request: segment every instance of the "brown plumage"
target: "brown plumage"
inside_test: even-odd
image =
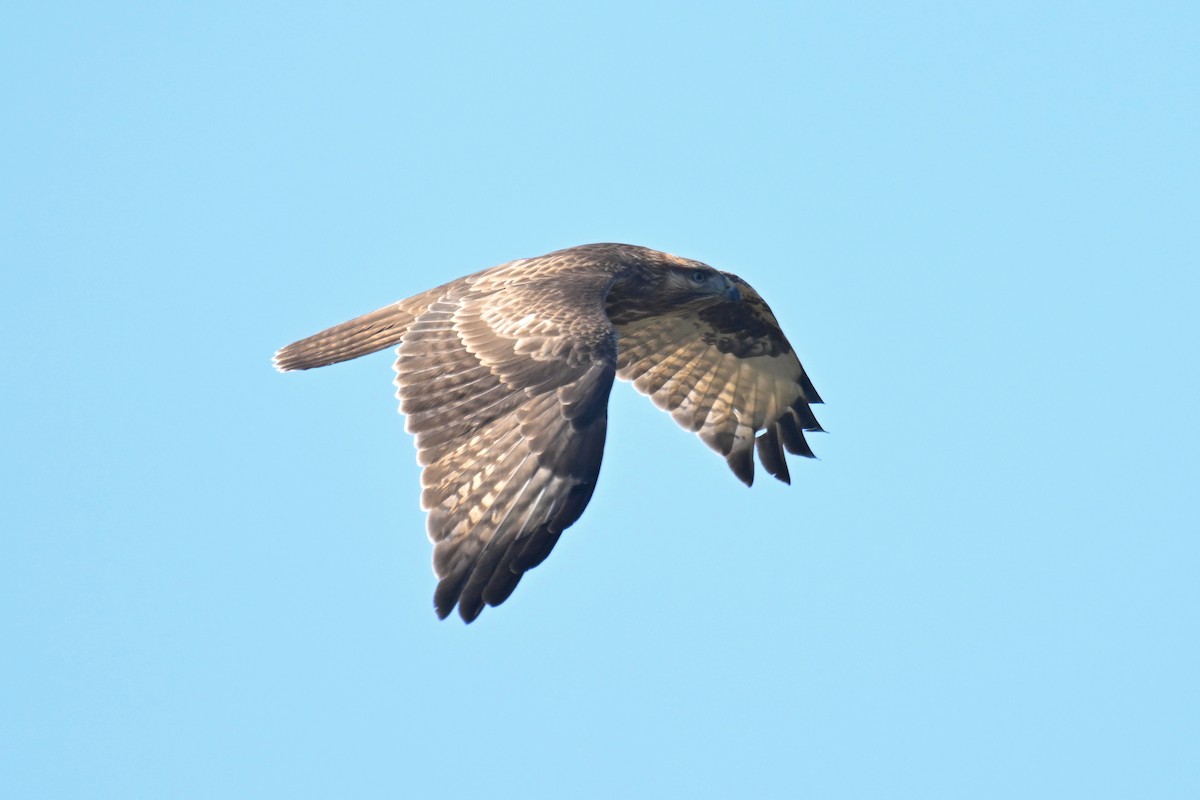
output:
[[[614,377],[628,381],[724,457],[735,475],[749,486],[753,482],[755,448],[766,472],[790,484],[785,452],[813,457],[803,431],[821,431],[809,405],[822,402],[766,303],[745,281],[697,262],[630,244],[591,244],[515,261],[470,275],[288,345],[273,360],[280,371],[309,369],[350,359],[398,344],[395,368],[400,409],[416,439],[429,537],[434,544],[435,608],[443,619],[457,606],[464,621],[473,621],[485,605],[498,605],[510,595],[524,573],[546,558],[564,530],[579,518],[592,495],[601,462],[607,422],[607,401]]]

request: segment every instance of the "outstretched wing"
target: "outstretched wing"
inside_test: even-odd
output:
[[[472,283],[452,284],[408,326],[395,363],[400,408],[416,441],[422,471],[422,507],[428,511],[427,529],[434,546],[434,569],[440,580],[434,597],[437,614],[444,619],[457,604],[463,620],[472,621],[486,604],[497,605],[509,596],[525,571],[545,560],[563,530],[578,519],[592,494],[599,469],[606,430],[608,396],[616,365],[616,333],[604,312],[603,300],[613,275],[585,270],[532,276],[528,267],[519,277],[498,269]]]
[[[705,443],[725,457],[732,471],[749,486],[753,481],[755,447],[765,470],[780,480],[791,483],[784,451],[809,457],[814,456],[804,437],[804,431],[822,431],[809,406],[820,398],[766,303],[752,287],[737,276],[725,273],[741,292],[742,301],[725,301],[699,309],[689,308],[618,325],[619,345],[617,377],[630,381],[685,428],[696,432]]]

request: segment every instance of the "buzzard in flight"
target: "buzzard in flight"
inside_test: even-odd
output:
[[[416,442],[435,573],[440,578],[433,603],[441,619],[456,607],[466,622],[508,598],[525,572],[544,561],[564,530],[579,518],[593,493],[601,462],[607,422],[607,401],[614,377],[628,381],[724,457],[735,475],[749,486],[754,478],[754,449],[767,473],[790,484],[784,452],[813,457],[803,431],[821,431],[809,405],[822,402],[767,304],[744,280],[698,262],[630,244],[591,244],[515,261],[469,275],[288,345],[277,352],[273,361],[280,372],[320,367],[399,345],[394,366],[400,409]]]

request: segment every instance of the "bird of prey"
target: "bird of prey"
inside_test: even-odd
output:
[[[564,530],[579,518],[593,493],[601,462],[607,423],[607,404],[614,377],[626,380],[727,460],[734,474],[748,486],[753,482],[755,449],[765,471],[785,483],[791,483],[784,452],[813,457],[803,432],[822,430],[809,406],[822,401],[766,303],[746,281],[700,262],[628,244],[589,244],[510,262],[463,277],[288,345],[277,352],[273,362],[279,371],[303,370],[332,364],[398,345],[394,371],[400,408],[415,439],[434,567],[439,582],[433,599],[437,615],[444,619],[456,607],[466,623],[508,598],[525,572],[544,561]]]

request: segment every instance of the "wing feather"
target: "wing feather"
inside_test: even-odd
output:
[[[437,614],[444,618],[457,606],[460,616],[471,622],[486,605],[497,605],[509,596],[524,573],[546,557],[564,529],[578,519],[593,491],[600,464],[607,421],[606,408],[616,363],[615,331],[603,312],[603,297],[612,275],[574,273],[566,284],[552,274],[534,282],[489,284],[484,281],[444,293],[415,318],[397,352],[395,366],[400,406],[415,437],[422,474],[422,505],[428,510],[427,529],[434,546],[434,569],[440,581],[434,597]]]
[[[743,361],[738,363],[737,388],[731,392],[733,412],[725,426],[726,432],[732,424],[732,441],[727,461],[737,476],[748,486],[753,485],[754,471],[753,446],[756,427],[753,420],[759,411],[758,396],[757,374],[751,365]]]
[[[698,432],[708,423],[719,396],[713,390],[713,384],[720,372],[721,365],[725,357],[714,362],[710,359],[706,360],[703,371],[698,374],[691,392],[690,398],[693,409],[691,419],[686,428],[693,432]]]
[[[756,440],[756,447],[761,463],[768,473],[785,483],[790,484],[790,474],[776,425],[766,429]]]
[[[766,471],[783,482],[791,482],[783,452],[812,457],[802,432],[822,430],[809,406],[822,401],[765,301],[745,280],[726,274],[739,289],[742,299],[721,301],[699,308],[688,306],[656,316],[619,323],[618,378],[630,381],[659,407],[671,413],[680,426],[695,431],[704,442],[723,456],[736,476],[749,485],[753,480],[753,454],[756,449]]]
[[[703,343],[696,341],[683,350],[683,363],[678,372],[659,392],[666,398],[666,405],[675,421],[684,429],[694,431],[698,429],[700,425],[693,426],[696,408],[696,398],[693,388],[699,384],[703,373],[709,369],[706,347]]]

